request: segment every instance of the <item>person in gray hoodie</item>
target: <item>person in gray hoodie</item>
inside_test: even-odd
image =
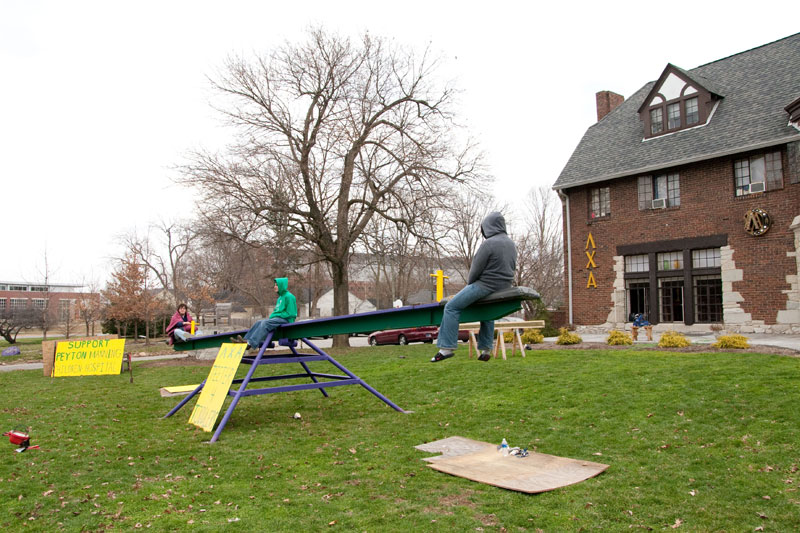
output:
[[[459,320],[461,311],[476,301],[481,299],[494,292],[511,287],[515,272],[517,254],[515,245],[507,234],[505,220],[501,212],[492,212],[481,222],[481,230],[484,240],[473,258],[468,276],[467,285],[446,303],[437,339],[438,352],[430,362],[438,362],[453,356],[457,345]],[[489,361],[494,338],[494,321],[481,321],[477,341],[480,352],[479,359],[483,361]]]

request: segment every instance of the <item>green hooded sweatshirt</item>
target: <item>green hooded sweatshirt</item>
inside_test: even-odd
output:
[[[284,318],[290,323],[294,322],[297,316],[297,310],[296,299],[294,295],[288,291],[288,278],[275,278],[275,283],[277,284],[279,297],[278,297],[274,311],[270,314],[270,318],[277,317]]]

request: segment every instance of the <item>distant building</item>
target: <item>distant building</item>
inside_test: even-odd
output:
[[[656,79],[646,84],[627,100],[606,90],[596,94],[598,121],[587,130],[555,183],[564,205],[565,269],[569,321],[579,326],[622,327],[637,314],[644,314],[650,322],[677,329],[711,330],[714,325],[738,332],[800,332],[800,64],[800,33],[687,71],[669,63]]]
[[[349,292],[349,314],[363,313],[377,310],[376,306],[367,300],[364,300]],[[333,306],[333,289],[324,294],[319,298],[315,315],[321,317],[329,317],[334,315]]]
[[[48,314],[50,318],[62,322],[66,321],[68,314],[70,319],[79,319],[77,301],[87,294],[83,285],[71,284],[55,284],[33,283],[13,281],[0,281],[0,313],[7,311],[32,309],[49,310]]]

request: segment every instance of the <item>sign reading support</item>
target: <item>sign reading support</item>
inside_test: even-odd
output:
[[[242,358],[247,345],[242,343],[223,343],[220,349],[189,420],[190,423],[208,432],[212,431],[217,418],[222,407]]]
[[[125,346],[125,339],[93,339],[58,342],[56,346],[53,373],[53,377],[95,375],[103,375],[120,374]]]

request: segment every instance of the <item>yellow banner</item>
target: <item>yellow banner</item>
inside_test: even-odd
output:
[[[247,345],[242,343],[223,343],[220,349],[189,420],[190,423],[208,432],[212,431],[215,423],[231,385],[242,358]]]
[[[92,375],[101,375],[120,374],[125,346],[125,339],[94,339],[59,342],[57,343],[55,352],[53,376],[58,377]]]

